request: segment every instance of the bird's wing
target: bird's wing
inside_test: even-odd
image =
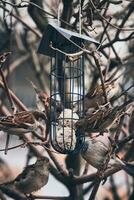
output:
[[[10,128],[22,128],[27,129],[32,125],[34,125],[36,120],[35,119],[34,114],[33,116],[32,112],[24,111],[17,113],[14,115],[3,117],[0,118],[0,129],[3,129],[8,130]]]
[[[32,125],[28,123],[17,123],[9,119],[5,119],[7,120],[1,120],[0,123],[0,129],[3,130],[7,130],[13,128],[22,128],[27,129]]]
[[[34,170],[35,166],[34,163],[33,165],[29,165],[25,167],[22,173],[18,175],[14,181],[17,182],[18,182],[23,179],[25,179],[30,172]]]
[[[31,113],[33,112],[27,111],[24,111],[17,113],[13,116],[15,116],[14,121],[18,124],[27,123],[31,124],[35,123],[35,118],[33,114]]]
[[[89,98],[93,97],[96,93],[96,88],[92,88],[85,96],[85,97]]]
[[[0,120],[0,128],[4,127],[4,126],[8,128],[9,127],[13,127],[17,125],[17,124],[14,120],[14,116],[7,116],[5,117],[1,117]]]

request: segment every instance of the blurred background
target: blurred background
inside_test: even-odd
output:
[[[8,83],[9,87],[24,104],[24,105],[30,109],[36,108],[36,99],[35,92],[30,83],[31,81],[40,89],[49,95],[50,93],[50,81],[49,77],[50,71],[50,58],[36,53],[43,33],[46,29],[48,23],[51,23],[76,32],[79,32],[79,11],[80,1],[76,0],[32,0],[28,1],[12,0],[0,0],[0,53],[9,51],[11,54],[4,65],[3,71]],[[123,74],[117,81],[114,90],[114,97],[119,95],[124,90],[134,83],[134,68],[133,64],[134,60],[134,16],[133,12],[134,8],[134,2],[127,0],[120,1],[116,0],[111,0],[107,1],[103,0],[96,0],[92,1],[88,0],[81,0],[81,21],[82,33],[92,37],[102,44],[99,49],[99,53],[101,56],[101,69],[103,73],[107,77],[106,79],[118,77],[121,73]],[[106,184],[100,186],[96,199],[101,200],[128,200],[132,200],[131,194],[133,193],[133,188],[134,180],[124,172],[120,171],[109,178]],[[26,163],[28,152],[28,148],[16,148],[18,149],[9,150],[6,156],[1,150],[0,154],[0,158],[6,162],[11,170],[10,177],[7,173],[5,180],[11,179],[21,172]],[[84,65],[85,75],[85,94],[99,82],[99,73],[93,59],[87,54]],[[68,190],[65,185],[55,179],[53,175],[50,175],[48,184],[38,192],[38,194],[56,196],[68,196],[69,194]],[[4,115],[3,109],[11,111],[10,105],[4,90],[0,87],[0,112],[1,116]],[[89,193],[88,189],[89,183],[85,183],[83,191],[83,197],[75,198],[73,199],[82,200],[89,200]],[[0,131],[0,149],[5,148],[6,137],[6,133]],[[79,169],[76,170],[76,166],[71,166],[80,175],[84,169],[85,162],[80,158],[79,163]],[[17,136],[11,136],[9,147],[22,143]],[[66,156],[58,154],[57,158],[64,167]],[[90,50],[95,50],[97,46],[90,44],[86,47]],[[88,169],[89,174],[96,171],[91,165]],[[133,95],[134,90],[133,87],[128,93],[128,98]],[[114,186],[118,192],[118,198],[114,194]],[[32,163],[36,160],[34,156],[30,159],[30,163]],[[43,148],[39,150],[47,154]],[[3,182],[2,177],[0,181]]]

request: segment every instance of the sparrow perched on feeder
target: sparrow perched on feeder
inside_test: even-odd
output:
[[[99,136],[95,138],[91,138],[87,137],[85,139],[85,143],[82,148],[81,150],[81,154],[82,156],[87,162],[89,164],[96,168],[96,169],[101,170],[105,164],[107,157],[108,159],[110,149],[111,147],[111,143],[107,136]],[[109,157],[108,167],[115,166],[119,166],[129,174],[133,176],[134,176],[134,165],[129,163],[127,163],[123,161],[118,157],[114,155],[112,159],[112,156],[111,158]]]
[[[105,104],[106,102],[104,95],[104,92],[101,84],[97,84],[95,88],[93,88],[85,95],[84,100],[84,110],[86,115],[86,112],[90,109],[96,109],[101,105]],[[122,74],[120,75],[116,78],[115,79],[110,81],[107,81],[103,84],[105,84],[105,89],[108,101],[114,96],[115,92],[115,85],[116,79],[117,81],[119,77],[123,75]],[[78,110],[78,106],[79,105],[75,104],[73,109],[77,114]]]
[[[40,157],[42,158],[38,158],[34,165],[28,165],[23,171],[23,172],[16,177],[15,180],[11,181],[12,182],[5,183],[1,185],[0,186],[5,186],[9,188],[13,189],[20,192],[21,193],[27,194],[31,194],[31,193],[40,189],[45,185],[47,184],[49,176],[49,159],[46,157]],[[1,187],[0,187],[1,189],[3,188]]]
[[[36,94],[36,102],[38,110],[42,111],[43,112],[46,108],[47,106],[47,109],[51,109],[49,108],[50,104],[50,99],[48,95],[46,95],[48,94],[44,92],[37,88],[35,84],[31,81],[30,82]]]
[[[85,111],[86,111],[90,108],[96,108],[100,105],[106,104],[105,103],[105,99],[103,89],[101,84],[97,84],[96,87],[91,90],[85,95],[84,104]],[[115,83],[118,78],[115,79],[110,81],[106,81],[105,84],[105,89],[108,100],[112,98],[115,93]]]
[[[134,101],[134,98],[133,98],[120,105],[121,106],[116,106],[112,108],[111,106],[107,106],[107,104],[103,106],[102,106],[97,110],[92,113],[88,116],[84,118],[77,121],[75,125],[76,127],[79,131],[83,131],[89,133],[97,132],[101,132],[101,133],[110,128],[117,122],[118,122],[120,117],[124,114],[124,111],[123,111],[126,107],[128,105]]]
[[[36,95],[36,102],[38,110],[43,111],[41,112],[45,112],[47,117],[50,118],[50,98],[47,94],[47,93],[44,92],[37,88],[35,84],[31,81],[30,82],[35,91]],[[57,116],[59,116],[59,114],[60,114],[62,110],[62,106],[60,102],[56,101],[53,99],[51,99],[51,108],[54,107],[54,108],[52,111],[51,109],[51,113],[54,110],[55,110]]]
[[[44,113],[36,111],[22,111],[12,115],[8,116],[0,117],[0,130],[2,130],[8,132],[10,134],[21,136],[21,134],[24,134],[30,132],[36,131],[38,127],[42,131],[42,135],[44,134],[43,131],[43,127],[38,121],[41,116],[44,120],[45,118],[45,117]]]

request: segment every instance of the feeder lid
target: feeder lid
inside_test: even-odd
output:
[[[63,28],[50,24],[49,23],[44,33],[42,38],[37,52],[41,54],[47,55],[51,57],[55,56],[56,52],[55,50],[50,47],[50,45],[51,43],[54,48],[58,48],[58,49],[67,53],[75,53],[79,51],[80,50],[74,43],[75,43],[80,46],[81,46],[81,42],[87,41],[90,42],[97,44],[101,44],[94,39],[90,37],[85,35],[81,35],[78,33],[73,32],[69,30],[67,30]],[[58,52],[59,55],[60,53],[60,58],[62,58],[62,60],[64,56],[63,54]],[[70,41],[73,41],[73,44],[72,42]]]

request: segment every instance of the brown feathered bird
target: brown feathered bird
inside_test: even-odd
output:
[[[60,113],[61,113],[63,109],[62,105],[60,101],[55,101],[52,97],[51,100],[49,95],[48,97],[48,94],[44,92],[37,88],[35,84],[31,81],[30,82],[36,93],[36,102],[38,110],[39,110],[46,113],[47,118],[49,119],[50,117],[50,105],[51,107],[51,115],[52,117],[52,112],[54,111],[57,113],[54,113],[55,117],[58,117]]]
[[[106,102],[104,95],[103,88],[102,90],[102,86],[101,84],[97,84],[95,88],[91,89],[85,96],[84,99],[84,107],[85,115],[88,111],[88,110],[92,109],[96,109],[100,106],[105,104]],[[111,81],[109,81],[105,82],[105,89],[108,100],[109,101],[114,94],[113,88],[114,90],[115,86],[115,80]],[[73,110],[75,111],[73,112],[78,112],[78,106],[79,105],[75,104]]]
[[[6,187],[7,187],[16,191],[18,191],[21,193],[27,194],[31,194],[31,193],[40,189],[45,185],[47,184],[49,176],[49,159],[46,157],[41,157],[43,158],[38,158],[34,165],[29,165],[24,169],[22,173],[17,176],[13,181],[0,185],[0,189],[2,190],[3,186]]]
[[[30,132],[36,131],[39,126],[39,129],[41,125],[38,121],[38,120],[41,116],[44,120],[45,118],[45,114],[37,111],[21,111],[17,113],[16,114],[2,117],[0,117],[0,130],[2,130],[9,133],[10,134],[17,135],[21,135]]]
[[[96,168],[96,169],[101,170],[105,164],[106,161],[109,155],[110,150],[111,146],[111,143],[107,136],[100,136],[96,138],[92,138],[92,139],[88,137],[85,138],[85,143],[82,148],[81,150],[81,154],[84,159],[91,165]],[[114,155],[113,157],[109,158],[108,167],[114,166],[118,166],[122,168],[121,169],[125,170],[128,174],[134,177],[134,165],[121,160],[120,158]]]
[[[105,106],[99,107],[101,108],[96,111],[95,111],[88,116],[84,118],[77,121],[75,125],[78,130],[82,132],[84,131],[85,132],[90,133],[97,132],[101,132],[101,133],[105,131],[105,130],[110,128],[115,122],[119,120],[119,119],[124,113],[123,111],[125,107],[134,101],[134,98],[133,98],[120,105],[121,106],[116,106],[112,108],[111,106]]]

